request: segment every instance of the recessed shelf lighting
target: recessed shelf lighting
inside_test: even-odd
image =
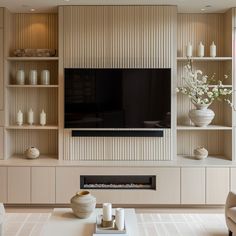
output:
[[[36,10],[33,8],[31,8],[30,11],[33,12]]]
[[[201,11],[205,11],[205,8],[202,8]]]

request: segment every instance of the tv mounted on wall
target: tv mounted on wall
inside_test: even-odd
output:
[[[170,128],[171,124],[171,69],[122,69],[111,68],[107,69],[83,68],[65,68],[65,95],[64,99],[65,111],[64,128],[90,128],[94,129],[101,128],[120,128],[124,129],[141,128],[145,129],[162,128]]]

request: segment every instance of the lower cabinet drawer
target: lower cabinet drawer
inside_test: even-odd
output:
[[[225,204],[226,198],[229,191],[229,168],[217,167],[208,167],[210,168],[206,168],[206,203],[209,204]]]
[[[55,203],[55,167],[32,167],[31,170],[31,177],[32,175],[31,184],[31,194],[32,200],[31,198],[31,203],[40,204],[51,204]]]
[[[205,168],[191,168],[187,167],[185,168],[181,168],[181,204],[205,204]]]
[[[30,203],[31,201],[31,191],[30,184],[31,180],[30,167],[8,167],[8,203],[16,203],[14,204],[21,203]]]

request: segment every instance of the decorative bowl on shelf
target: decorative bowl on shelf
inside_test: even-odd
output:
[[[52,57],[56,55],[56,49],[15,49],[13,53],[15,55],[13,56],[20,57]]]
[[[35,147],[31,147],[27,149],[26,150],[24,153],[25,157],[29,159],[34,159],[38,158],[40,154],[39,150]]]
[[[198,148],[194,149],[194,153],[195,159],[201,160],[207,158],[208,154],[207,148],[206,150],[204,147],[196,147]]]

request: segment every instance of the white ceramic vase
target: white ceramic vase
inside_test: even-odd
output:
[[[206,150],[204,147],[199,147],[195,149],[194,148],[194,153],[195,159],[201,160],[207,158],[208,154],[207,148]]]
[[[71,198],[71,207],[76,217],[77,216],[79,218],[88,218],[93,212],[95,208],[96,204],[96,199],[95,197],[91,195],[89,191],[80,191],[82,192],[77,192],[76,195]]]
[[[193,102],[194,106],[195,104],[196,109],[193,109],[189,111],[189,116],[191,120],[195,125],[195,126],[200,127],[205,127],[211,123],[214,118],[215,114],[211,109],[208,109],[208,106],[211,104],[197,104]]]
[[[25,157],[29,159],[35,159],[39,157],[40,153],[38,149],[34,147],[31,147],[27,149],[24,153]]]

